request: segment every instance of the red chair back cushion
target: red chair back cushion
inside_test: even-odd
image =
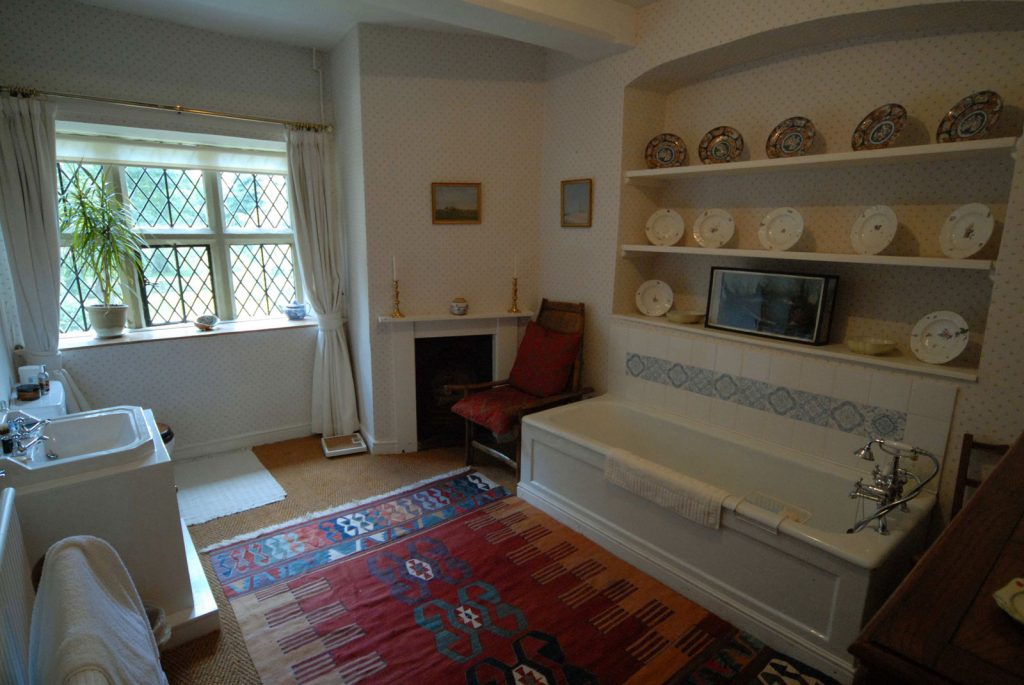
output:
[[[525,392],[538,396],[546,397],[566,391],[572,369],[577,356],[582,336],[580,333],[563,333],[551,330],[531,321],[527,325],[524,337],[520,344],[510,376],[510,384]]]

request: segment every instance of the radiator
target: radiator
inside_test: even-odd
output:
[[[24,685],[28,683],[28,658],[31,615],[34,596],[30,578],[30,568],[14,503],[14,489],[9,487],[0,490],[0,683],[15,685]]]

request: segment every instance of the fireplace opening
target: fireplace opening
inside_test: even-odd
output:
[[[462,445],[464,436],[464,424],[462,418],[450,412],[452,406],[460,397],[456,395],[447,395],[443,389],[445,385],[486,382],[492,380],[493,358],[492,335],[474,335],[431,338],[416,338],[415,343],[416,403],[417,411],[417,438],[419,450]]]

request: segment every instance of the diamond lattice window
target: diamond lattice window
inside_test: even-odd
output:
[[[200,170],[189,169],[185,170],[144,167],[125,167],[124,174],[127,195],[135,214],[136,227],[145,228],[180,230],[209,228],[204,187],[204,173]]]
[[[96,278],[80,259],[77,259],[69,247],[63,245],[60,250],[59,324],[61,333],[88,331],[90,327],[84,308],[85,303],[93,301],[102,301]],[[101,183],[104,171],[102,165],[71,162],[59,162],[58,167],[58,213],[62,224],[65,214],[67,192],[73,186],[75,176],[80,176],[86,185]]]
[[[220,177],[225,229],[256,232],[257,231],[287,231],[291,229],[288,203],[287,180],[284,175],[223,172]]]
[[[230,246],[232,275],[234,282],[234,299],[237,318],[251,318],[278,313],[278,306],[287,304],[295,298],[293,255],[291,244],[244,244]]]
[[[214,295],[209,245],[190,245],[186,246],[158,246],[144,248],[142,252],[143,274],[145,293],[144,311],[146,324],[151,326],[187,322],[199,316],[215,312]]]

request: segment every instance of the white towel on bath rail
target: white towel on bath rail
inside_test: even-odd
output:
[[[716,529],[720,526],[722,504],[728,492],[650,461],[624,449],[612,448],[606,455],[604,474],[607,481],[702,525]]]
[[[29,658],[32,683],[51,685],[78,685],[82,683],[141,684],[168,685],[160,666],[159,652],[141,600],[129,575],[116,551],[105,541],[89,536],[77,536],[63,539],[51,546],[47,552],[33,612]]]

